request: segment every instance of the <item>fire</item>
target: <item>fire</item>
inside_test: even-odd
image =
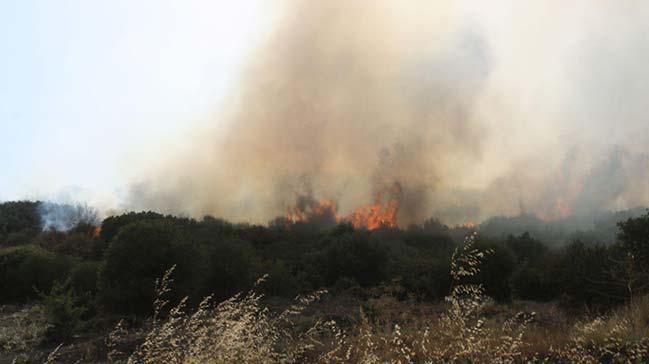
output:
[[[101,231],[101,227],[95,227],[92,232],[92,237],[95,238],[93,237],[98,237],[100,235]]]
[[[365,228],[372,230],[382,227],[397,227],[397,213],[399,208],[401,195],[402,190],[400,184],[396,183],[388,190],[389,197],[386,203],[383,201],[384,193],[378,192],[375,196],[374,203],[369,205],[362,206],[358,208],[351,214],[342,219],[348,221],[356,228]]]
[[[394,183],[389,189],[377,192],[374,198],[374,203],[358,207],[355,211],[348,215],[339,215],[337,211],[338,207],[336,201],[325,199],[319,201],[307,196],[298,196],[295,205],[287,208],[286,219],[287,223],[303,222],[319,220],[336,223],[345,222],[349,222],[356,228],[364,228],[369,230],[373,230],[383,227],[388,227],[392,228],[397,227],[397,215],[400,204],[402,189],[400,183]]]
[[[470,220],[463,224],[463,227],[470,229],[474,229],[477,225],[474,221]]]
[[[558,192],[549,196],[548,204],[536,214],[539,218],[547,222],[556,221],[570,217],[573,213],[573,206],[583,191],[584,183],[581,176],[571,172],[570,170],[566,171],[560,168],[557,172],[552,182]]]
[[[287,223],[303,222],[319,220],[327,220],[334,223],[338,222],[337,209],[338,209],[336,201],[326,199],[318,201],[309,196],[298,195],[295,205],[287,208],[286,215]]]

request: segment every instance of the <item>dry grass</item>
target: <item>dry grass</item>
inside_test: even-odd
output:
[[[413,316],[392,314],[370,318],[361,311],[360,318],[353,326],[343,329],[333,320],[316,320],[305,327],[304,309],[319,298],[323,291],[299,298],[286,310],[272,314],[262,303],[262,296],[255,289],[215,305],[209,296],[194,311],[187,312],[185,300],[173,308],[165,298],[171,288],[173,267],[156,285],[155,313],[146,330],[134,333],[144,341],[130,354],[121,349],[120,341],[132,335],[121,322],[108,337],[108,361],[113,363],[403,363],[649,363],[649,297],[642,298],[606,317],[599,317],[572,325],[556,306],[536,304],[539,313],[494,305],[481,285],[467,282],[480,271],[480,265],[487,252],[475,248],[475,236],[471,236],[453,254],[451,263],[453,287],[441,310],[429,310],[429,315],[421,314]],[[391,308],[395,303],[387,299],[377,303]]]
[[[0,349],[6,352],[17,352],[26,351],[38,344],[43,340],[47,327],[46,321],[42,314],[34,307],[27,307],[0,314]]]
[[[452,258],[451,264],[454,286],[446,301],[446,310],[439,316],[422,321],[419,328],[410,327],[404,330],[398,323],[389,328],[377,326],[365,320],[349,335],[337,331],[335,336],[338,340],[333,349],[320,356],[317,361],[327,363],[444,363],[448,362],[467,363],[483,362],[496,363],[512,363],[521,358],[521,349],[524,345],[523,336],[534,315],[530,313],[518,313],[499,326],[489,327],[482,311],[493,302],[485,295],[482,285],[466,283],[466,280],[479,272],[479,265],[487,253],[474,248],[475,236],[470,236],[465,245],[457,249]]]
[[[36,306],[31,306],[19,308],[15,307],[6,306],[1,308],[0,313],[0,363],[7,362],[15,363],[32,362],[42,356],[41,353],[35,352],[34,348],[44,340],[48,325],[41,311]]]
[[[151,329],[146,333],[144,343],[126,358],[114,348],[119,347],[119,341],[126,333],[121,323],[109,337],[109,362],[146,363],[297,363],[315,346],[313,336],[320,326],[320,323],[308,330],[301,332],[294,330],[291,318],[300,314],[308,304],[319,298],[325,292],[317,292],[311,295],[297,298],[294,304],[278,315],[271,316],[268,310],[260,304],[262,296],[254,289],[245,295],[237,295],[225,301],[215,305],[210,297],[205,298],[194,312],[189,314],[185,312],[185,300],[169,310],[164,320],[159,319],[168,303],[164,298],[164,294],[168,292],[173,267],[165,275],[156,288],[157,295]],[[264,281],[265,277],[257,282],[256,286]]]

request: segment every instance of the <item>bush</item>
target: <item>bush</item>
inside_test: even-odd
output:
[[[639,218],[631,218],[618,224],[619,230],[618,239],[625,251],[633,255],[638,263],[643,266],[649,265],[649,212]]]
[[[183,230],[169,221],[159,220],[153,221],[141,221],[124,227],[111,243],[105,253],[105,263],[100,270],[99,285],[101,300],[110,310],[126,313],[150,313],[150,309],[153,298],[154,281],[173,265],[177,265],[176,274],[177,295],[195,297],[203,283],[200,279],[204,277],[202,257],[194,245],[186,241]]]
[[[513,252],[518,262],[535,262],[543,257],[546,252],[549,249],[539,241],[531,237],[530,233],[526,232],[525,233],[517,237],[509,235],[505,243],[505,247],[506,247]]]
[[[81,258],[88,259],[93,257],[93,240],[90,235],[83,233],[68,233],[65,237],[59,244],[53,247],[53,250],[58,253]]]
[[[448,293],[451,285],[450,268],[449,262],[447,256],[443,256],[438,259],[431,257],[418,257],[401,263],[404,264],[403,273],[403,285],[411,295],[414,295],[417,299],[431,301],[443,299]]]
[[[253,283],[257,276],[255,253],[250,243],[245,241],[225,239],[210,243],[204,250],[208,260],[205,274],[207,278],[204,290],[204,295],[213,294],[217,300],[225,299],[240,291],[248,288]],[[284,274],[277,270],[276,272],[263,272],[270,273]]]
[[[558,282],[563,295],[562,305],[570,310],[586,306],[595,310],[607,309],[624,301],[625,295],[623,287],[611,283],[608,273],[612,263],[611,258],[612,251],[610,247],[599,245],[587,245],[579,241],[574,241],[564,249],[561,259]]]
[[[38,202],[26,201],[16,201],[14,202],[8,202],[0,203],[0,246],[12,244],[15,245],[22,244],[29,241],[39,233],[41,229],[41,223],[40,216],[38,212]],[[11,234],[19,234],[15,235],[10,237]]]
[[[82,316],[87,310],[74,293],[68,281],[64,283],[57,281],[53,285],[49,294],[41,293],[42,303],[42,310],[46,317],[49,327],[46,334],[52,340],[57,342],[70,340],[74,334],[81,330],[83,326]]]
[[[327,247],[324,252],[318,259],[321,272],[327,286],[334,284],[340,278],[344,277],[353,279],[364,287],[370,286],[378,283],[382,281],[386,278],[386,269],[388,260],[388,256],[386,250],[375,243],[369,241],[368,234],[365,232],[360,232],[349,233],[328,239],[325,243]]]
[[[29,244],[33,239],[33,235],[23,230],[24,231],[14,232],[7,234],[4,243],[5,246],[16,246]]]
[[[531,267],[526,263],[524,263],[518,267],[512,275],[511,282],[513,293],[516,298],[528,300],[543,300],[547,299],[548,294],[546,290],[546,285],[544,284],[541,272]]]
[[[34,245],[28,245],[0,250],[0,293],[0,303],[23,302],[38,296],[36,290],[43,291],[49,291],[54,281],[64,279],[73,264],[72,260],[44,250]]]
[[[511,298],[511,292],[510,279],[515,267],[515,258],[513,254],[509,249],[505,248],[500,245],[483,241],[475,246],[484,251],[490,250],[492,252],[486,256],[483,262],[480,273],[475,276],[476,280],[483,283],[487,295],[501,302],[509,301]]]
[[[162,220],[166,218],[170,220],[174,220],[172,217],[149,211],[150,212],[131,212],[121,215],[108,217],[102,222],[100,235],[104,240],[109,241],[119,234],[120,230],[125,227],[132,224],[145,221],[149,221]]]
[[[295,277],[292,275],[290,270],[284,262],[279,260],[265,267],[264,271],[268,271],[268,277],[263,286],[265,293],[271,296],[281,296],[286,297],[295,295],[299,289]]]
[[[97,284],[98,274],[101,263],[93,261],[86,261],[75,265],[71,270],[69,278],[70,280],[70,286],[78,293],[85,293],[96,294],[97,290]]]

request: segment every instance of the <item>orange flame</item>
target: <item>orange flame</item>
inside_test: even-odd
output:
[[[373,204],[359,207],[351,214],[342,219],[348,221],[356,228],[364,228],[372,230],[382,227],[397,227],[397,213],[400,205],[401,187],[397,182],[389,190],[390,197],[386,203],[383,202],[383,194],[380,192],[375,195],[375,200]]]
[[[470,220],[468,221],[466,221],[463,225],[463,227],[470,229],[474,229],[477,225],[474,221]]]
[[[93,237],[98,237],[100,235],[101,231],[101,227],[95,227],[92,232],[92,237],[95,238]]]
[[[559,169],[554,177],[553,184],[557,186],[560,193],[552,198],[546,206],[536,213],[537,217],[547,222],[556,221],[570,217],[573,213],[573,205],[583,191],[584,185],[583,181],[579,176],[575,175],[568,170]]]
[[[287,225],[298,222],[304,222],[327,219],[333,222],[338,222],[339,220],[337,213],[337,205],[335,201],[331,200],[322,200],[318,201],[310,197],[298,195],[296,203],[292,206],[288,207],[286,211],[286,221]]]
[[[313,221],[317,219],[330,219],[336,223],[345,222],[349,222],[356,228],[364,228],[369,230],[373,230],[383,227],[388,227],[393,228],[398,226],[397,221],[397,215],[400,204],[402,190],[399,183],[395,183],[386,191],[382,191],[375,194],[374,203],[358,207],[355,211],[348,215],[342,216],[337,213],[337,204],[335,201],[326,199],[318,201],[308,197],[302,196],[298,196],[297,201],[293,206],[287,208],[286,219],[288,224],[292,223]],[[385,202],[384,195],[390,195]]]

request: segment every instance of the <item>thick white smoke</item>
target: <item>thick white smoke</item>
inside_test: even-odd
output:
[[[146,208],[193,215],[213,214],[232,219],[264,222],[281,213],[297,194],[309,190],[317,197],[336,199],[343,213],[371,200],[376,188],[397,181],[403,186],[403,204],[398,217],[403,225],[435,215],[450,223],[484,219],[491,215],[533,213],[550,220],[568,214],[586,214],[598,209],[619,209],[649,204],[647,141],[649,126],[644,105],[649,89],[649,72],[645,65],[649,51],[649,4],[635,1],[610,2],[508,1],[495,2],[351,1],[292,1],[263,48],[254,53],[237,87],[232,92],[230,107],[219,115],[214,130],[197,132],[192,150],[185,155],[165,156],[153,171],[146,171],[133,186],[126,208]]]

